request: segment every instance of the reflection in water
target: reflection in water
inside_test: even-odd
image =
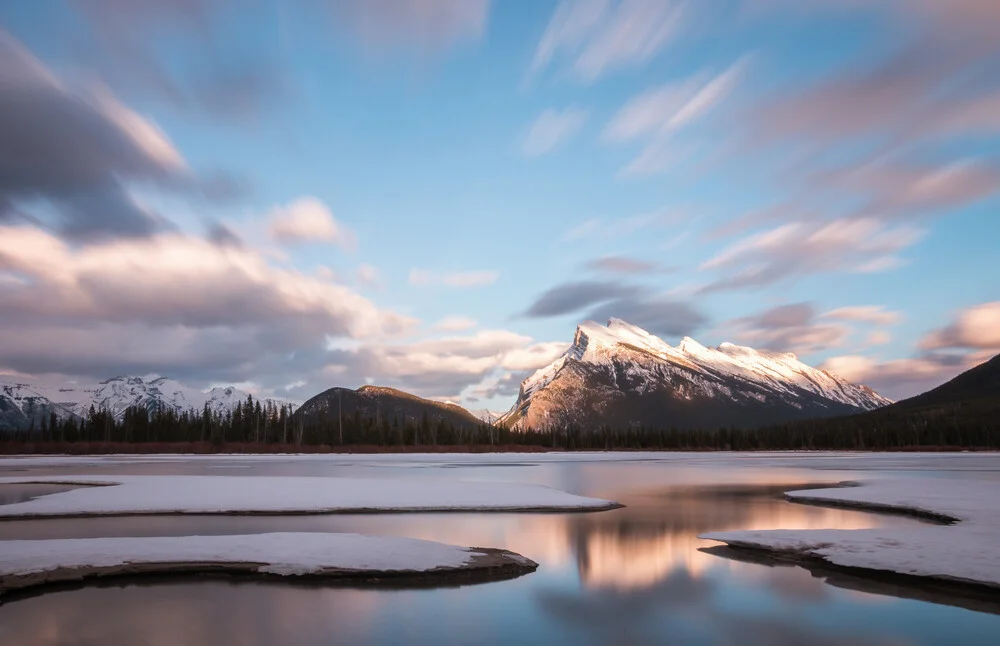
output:
[[[704,644],[893,646],[950,643],[993,645],[1000,630],[1000,616],[835,588],[799,568],[777,568],[719,558],[698,550],[713,543],[697,540],[696,535],[710,530],[788,528],[860,528],[917,523],[911,519],[787,503],[780,494],[807,481],[767,478],[760,473],[703,471],[694,476],[645,465],[556,465],[504,468],[504,479],[552,484],[622,501],[627,507],[607,512],[583,514],[421,514],[284,517],[138,517],[0,522],[0,539],[59,537],[221,534],[278,531],[344,531],[413,537],[467,545],[500,547],[517,551],[541,563],[537,573],[516,580],[455,589],[419,590],[367,590],[214,580],[83,588],[19,600],[0,607],[0,643],[24,646],[170,645],[309,646],[348,644],[576,644],[587,645]]]
[[[888,516],[877,516],[848,510],[789,504],[780,496],[784,490],[803,487],[770,485],[745,487],[682,487],[631,498],[627,507],[607,514],[579,516],[568,519],[568,529],[572,534],[581,577],[586,585],[624,588],[650,586],[679,567],[697,576],[708,567],[718,566],[717,559],[697,549],[714,543],[698,539],[697,534],[730,529],[813,529],[828,528],[857,529],[896,524],[913,524],[912,520]]]

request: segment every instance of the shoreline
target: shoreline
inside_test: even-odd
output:
[[[234,443],[217,445],[206,442],[153,442],[147,443],[101,442],[90,443],[40,442],[12,442],[0,440],[0,465],[4,457],[59,456],[107,456],[182,455],[187,456],[210,455],[370,455],[393,454],[484,454],[495,453],[518,454],[561,453],[635,453],[639,452],[662,453],[898,453],[914,454],[927,453],[999,453],[1000,448],[961,446],[908,446],[883,449],[829,448],[769,448],[728,450],[711,447],[659,448],[571,448],[521,444],[409,445],[380,446],[376,445],[297,445]]]

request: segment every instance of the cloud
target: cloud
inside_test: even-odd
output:
[[[619,256],[605,256],[590,261],[585,264],[585,268],[595,271],[617,274],[643,274],[654,273],[660,271],[659,265],[655,263]]]
[[[435,323],[433,327],[434,331],[451,332],[459,332],[468,330],[477,326],[477,321],[471,318],[462,316],[448,316]]]
[[[354,248],[356,244],[354,234],[348,230],[335,219],[328,206],[315,197],[302,197],[285,206],[273,209],[270,215],[269,235],[275,240],[284,244],[293,244],[311,242],[329,242],[345,248]]]
[[[377,268],[367,263],[360,264],[355,272],[356,282],[363,287],[374,288],[380,288],[382,284],[380,272]]]
[[[423,55],[436,55],[461,45],[481,40],[486,32],[490,6],[489,0],[408,0],[404,2],[397,0],[332,0],[329,4],[336,28],[346,36],[356,41],[364,51],[372,55],[403,54],[414,51]]]
[[[925,350],[932,350],[950,348],[961,348],[1000,351],[1000,300],[975,306],[960,312],[954,321],[944,328],[930,332],[920,341],[920,347]]]
[[[680,337],[690,335],[705,325],[708,320],[696,307],[689,303],[655,295],[649,295],[643,298],[619,298],[599,305],[590,311],[584,318],[599,321],[619,318],[638,326],[655,335]]]
[[[579,281],[560,284],[548,290],[537,297],[524,313],[527,318],[548,318],[585,311],[582,319],[605,320],[612,318],[620,318],[643,328],[652,333],[670,336],[689,334],[706,323],[707,318],[691,304],[671,299],[640,286],[602,281]]]
[[[570,229],[563,237],[564,241],[588,238],[597,238],[603,240],[612,237],[626,237],[646,228],[665,227],[675,224],[685,218],[690,216],[686,209],[660,209],[662,210],[613,219],[591,218]]]
[[[528,132],[522,146],[522,154],[532,157],[543,155],[551,152],[566,142],[579,132],[588,119],[588,112],[577,108],[570,107],[560,111],[549,109],[544,111],[536,120]]]
[[[703,73],[684,80],[648,90],[628,101],[615,115],[606,127],[602,136],[608,142],[624,142],[640,138],[647,142],[641,154],[622,170],[622,175],[638,175],[654,173],[663,170],[673,157],[670,152],[678,147],[672,140],[677,132],[703,118],[731,94],[748,68],[749,58],[744,56],[719,74],[712,76]]]
[[[808,274],[835,272],[869,273],[894,268],[903,262],[896,254],[917,242],[923,235],[922,230],[906,225],[891,226],[880,220],[869,218],[846,218],[829,221],[788,223],[761,233],[748,236],[730,246],[700,266],[703,271],[724,272],[724,276],[702,288],[702,292],[722,291],[770,285]]]
[[[611,300],[637,296],[642,292],[639,288],[613,282],[591,281],[580,281],[560,284],[544,292],[529,306],[524,315],[530,318],[544,318],[558,316],[579,311],[587,307]]]
[[[156,124],[125,106],[105,89],[97,86],[85,91],[72,91],[17,41],[0,28],[0,90],[5,98],[0,104],[0,202],[48,200],[55,206],[55,222],[49,222],[75,237],[88,238],[112,235],[143,236],[164,228],[165,221],[137,203],[127,190],[126,182],[154,183],[164,187],[191,189],[197,185],[179,152]]]
[[[667,0],[563,0],[556,8],[538,44],[529,73],[538,74],[549,66],[556,57],[565,56],[572,59],[572,69],[577,78],[590,83],[611,70],[647,62],[660,52],[677,32],[683,15],[684,3]]]
[[[777,306],[751,316],[734,319],[724,326],[732,331],[738,341],[760,349],[808,354],[842,346],[851,332],[850,328],[841,324],[825,323],[817,319],[816,311],[812,304],[802,302]]]
[[[442,285],[454,288],[464,288],[488,286],[496,282],[500,275],[498,271],[488,270],[440,273],[418,268],[411,268],[409,275],[409,284],[416,286],[429,286]]]
[[[170,233],[143,238],[70,245],[51,234],[32,226],[0,227],[0,272],[18,280],[0,282],[0,339],[0,364],[27,373],[55,372],[102,377],[112,374],[172,371],[201,380],[212,378],[240,381],[261,377],[285,384],[296,372],[318,369],[327,339],[337,337],[372,339],[400,334],[414,327],[414,319],[379,308],[346,287],[271,264],[256,250]]]
[[[602,136],[608,141],[619,142],[650,135],[666,135],[696,121],[726,97],[733,89],[748,65],[748,60],[745,56],[716,76],[711,77],[703,73],[684,80],[648,90],[628,101],[614,116],[606,127]]]
[[[549,364],[563,354],[568,348],[569,344],[561,341],[536,343],[527,347],[513,350],[506,352],[499,365],[506,370],[519,371],[532,371]]]
[[[962,158],[942,163],[929,163],[911,161],[897,157],[882,158],[855,168],[847,168],[820,174],[813,180],[816,184],[836,190],[850,191],[867,199],[863,212],[882,216],[900,216],[911,217],[916,214],[938,212],[979,202],[1000,192],[1000,164],[975,158]]]
[[[926,353],[919,356],[881,362],[871,357],[855,355],[835,356],[824,362],[820,367],[853,382],[868,385],[884,396],[897,400],[914,396],[941,385],[961,373],[989,359],[989,354],[971,353],[963,355],[936,353]]]
[[[895,325],[903,319],[900,312],[888,310],[883,306],[851,306],[838,308],[825,313],[821,317],[828,319],[862,322],[886,326]]]
[[[236,13],[245,7],[229,0],[185,0],[174,2],[155,0],[72,0],[70,5],[80,16],[83,29],[71,35],[78,59],[95,68],[117,88],[132,93],[152,96],[176,108],[229,118],[255,116],[290,92],[288,77],[269,53],[276,49],[271,43],[248,52],[242,49],[237,57],[226,38],[220,37]],[[163,43],[182,41],[187,57],[180,59],[164,54]]]
[[[345,383],[362,383],[366,381],[397,387],[426,397],[459,399],[462,392],[487,380],[494,379],[508,370],[523,368],[533,370],[552,361],[556,344],[536,344],[530,337],[503,330],[483,330],[471,335],[421,340],[406,344],[370,344],[350,349],[332,351],[332,363],[327,368],[327,373],[332,374]],[[560,343],[563,352],[568,344]]]

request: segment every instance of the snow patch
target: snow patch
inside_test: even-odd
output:
[[[815,557],[839,566],[852,567],[1000,587],[1000,499],[997,495],[997,482],[933,479],[928,478],[869,482],[857,487],[788,492],[788,498],[798,502],[911,512],[921,515],[957,520],[953,526],[927,525],[903,528],[882,528],[859,530],[788,530],[712,532],[700,537],[735,546]]]

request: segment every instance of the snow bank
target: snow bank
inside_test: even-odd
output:
[[[757,549],[798,557],[820,559],[834,565],[1000,587],[1000,483],[963,480],[923,479],[903,479],[863,483],[855,487],[790,492],[785,495],[794,502],[908,512],[921,516],[956,521],[953,525],[924,525],[902,528],[882,528],[858,530],[789,530],[716,532],[704,534],[700,537],[721,542],[734,547]]]
[[[512,552],[455,546],[417,539],[346,534],[312,533],[273,533],[256,535],[36,540],[0,541],[0,593],[50,583],[79,580],[84,578],[168,572],[235,572],[268,575],[339,578],[416,577],[482,574],[500,579],[534,570],[538,564]]]
[[[0,506],[0,518],[144,514],[298,514],[316,513],[449,511],[580,511],[609,509],[619,505],[610,501],[579,496],[544,486],[502,482],[388,478],[376,479],[330,477],[142,476],[94,476],[0,477],[0,484],[51,483],[85,485],[78,489],[44,496],[30,501]]]

